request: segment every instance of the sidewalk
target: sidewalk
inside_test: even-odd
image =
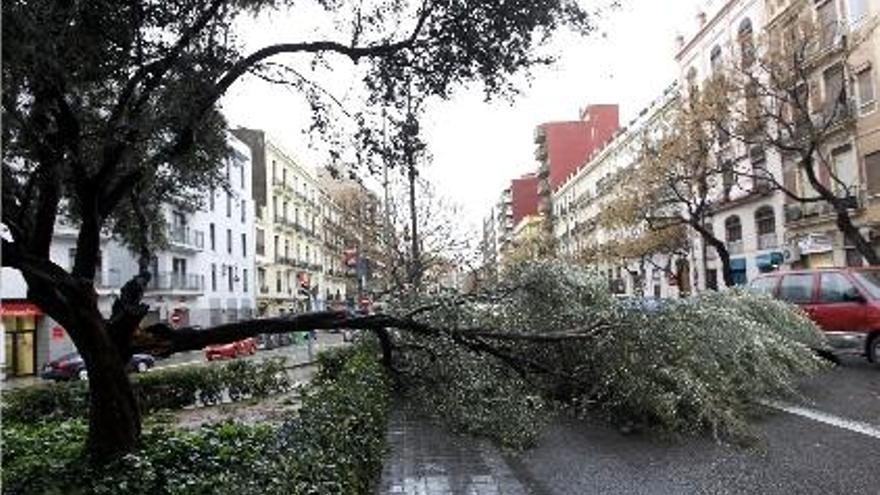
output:
[[[487,441],[451,433],[402,404],[396,404],[390,418],[387,437],[389,449],[382,474],[378,494],[426,495],[526,495],[535,492],[528,482],[518,478],[503,455]]]

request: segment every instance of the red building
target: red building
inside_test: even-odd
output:
[[[539,179],[536,174],[530,173],[516,179],[512,179],[511,186],[513,225],[517,225],[524,217],[537,214],[539,198],[538,193]]]
[[[619,109],[617,104],[600,104],[588,106],[582,110],[578,121],[549,122],[538,126],[535,133],[535,142],[537,146],[535,157],[540,163],[538,175],[539,179],[539,194],[541,201],[541,211],[549,217],[551,212],[550,199],[553,190],[559,187],[595,151],[603,146],[619,130]]]

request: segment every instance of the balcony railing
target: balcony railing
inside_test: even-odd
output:
[[[187,227],[181,226],[173,226],[169,225],[169,239],[172,246],[182,248],[196,250],[200,250],[204,249],[204,232],[199,230],[192,230]]]
[[[177,291],[200,292],[204,290],[204,281],[202,276],[194,274],[186,274],[175,272],[161,272],[152,277],[146,289],[150,291]]]
[[[762,234],[758,236],[758,250],[769,249],[773,249],[778,247],[778,238],[775,232],[772,233]]]
[[[95,273],[94,285],[96,289],[113,289],[120,288],[122,284],[121,276],[118,270],[114,269],[111,269],[105,272],[100,271]]]
[[[743,253],[743,243],[742,239],[737,241],[727,241],[727,248],[729,255],[737,255]]]

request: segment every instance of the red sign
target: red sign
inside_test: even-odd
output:
[[[51,336],[53,340],[60,340],[64,338],[64,330],[62,327],[58,326],[54,326],[51,331]]]

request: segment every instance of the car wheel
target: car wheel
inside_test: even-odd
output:
[[[880,363],[880,333],[874,334],[868,342],[867,351],[868,360],[873,363]]]
[[[141,361],[137,363],[136,368],[138,373],[142,373],[146,372],[149,368],[149,366],[146,362],[142,361]]]
[[[88,380],[88,374],[87,370],[84,368],[77,373],[78,380]]]

